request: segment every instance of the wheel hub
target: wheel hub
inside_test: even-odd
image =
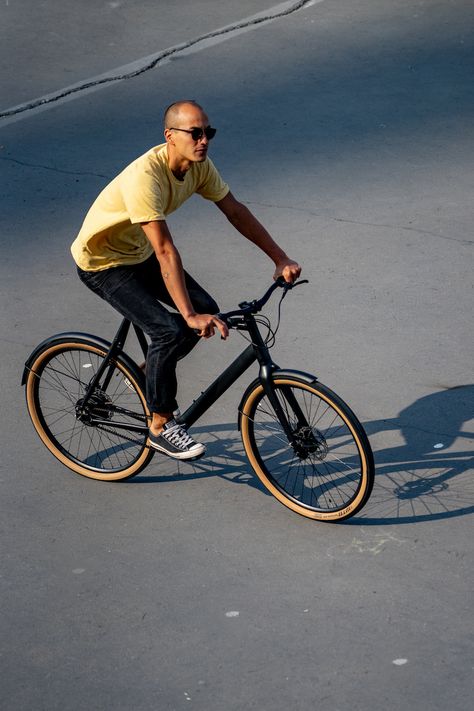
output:
[[[96,390],[87,401],[84,405],[84,398],[80,398],[77,402],[75,407],[77,419],[87,425],[92,425],[92,418],[98,418],[108,420],[113,419],[113,413],[111,409],[112,402],[106,393],[100,390]]]
[[[293,447],[297,455],[303,460],[311,456],[322,461],[325,459],[328,453],[328,446],[326,440],[321,432],[314,428],[307,426],[303,426],[294,433],[294,438]]]

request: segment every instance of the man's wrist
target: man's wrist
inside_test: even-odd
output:
[[[281,253],[277,258],[273,257],[273,260],[276,267],[280,265],[284,262],[288,262],[292,260],[283,252],[281,252]]]

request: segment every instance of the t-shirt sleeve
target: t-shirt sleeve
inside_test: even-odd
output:
[[[126,211],[132,224],[157,220],[165,220],[162,191],[159,182],[150,167],[145,169],[141,166],[132,164],[120,175],[120,187],[125,208]]]
[[[229,186],[224,182],[219,173],[210,159],[207,159],[204,165],[202,180],[196,192],[204,198],[212,201],[217,202],[225,197],[229,191]]]

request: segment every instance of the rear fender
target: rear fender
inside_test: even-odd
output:
[[[109,350],[111,346],[110,342],[99,337],[90,334],[77,332],[64,332],[50,337],[41,342],[32,352],[26,361],[21,380],[21,384],[25,386],[28,373],[32,371],[32,367],[38,356],[44,351],[56,345],[73,342],[95,346],[105,351]],[[144,374],[132,359],[122,351],[117,359],[129,369],[139,383],[144,384]]]

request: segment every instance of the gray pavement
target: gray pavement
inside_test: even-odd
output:
[[[474,663],[472,610],[473,418],[473,352],[472,247],[474,10],[471,2],[384,0],[378,3],[325,0],[274,21],[193,46],[141,75],[4,119],[0,119],[2,328],[2,616],[0,636],[3,709],[221,710],[311,708],[457,711],[471,706]],[[373,496],[361,514],[344,525],[317,524],[295,516],[262,491],[247,465],[235,426],[238,398],[253,372],[221,400],[194,431],[210,444],[207,460],[180,468],[157,455],[141,475],[124,484],[97,483],[72,474],[50,456],[30,427],[19,382],[23,362],[34,346],[49,334],[74,328],[111,337],[118,322],[112,310],[86,291],[75,276],[68,248],[97,192],[123,165],[161,140],[160,117],[164,106],[179,96],[198,98],[219,130],[211,155],[234,191],[303,265],[311,284],[288,297],[274,358],[282,365],[313,372],[348,401],[364,423],[376,454],[377,474]],[[261,2],[100,3],[9,2],[3,4],[1,112],[182,44],[260,12],[290,7]],[[260,293],[271,277],[271,265],[238,236],[212,206],[194,198],[169,220],[186,265],[213,292],[223,309]],[[242,346],[237,334],[225,344],[216,340],[200,345],[181,368],[180,402],[186,403]]]

